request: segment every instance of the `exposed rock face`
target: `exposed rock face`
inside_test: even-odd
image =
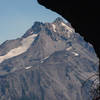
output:
[[[21,38],[3,43],[0,47],[0,100],[88,100],[88,94],[84,92],[85,97],[82,95],[81,90],[82,83],[90,76],[96,72],[98,68],[98,59],[93,48],[91,44],[85,42],[83,38],[77,33],[75,33],[75,31],[70,24],[71,23],[65,23],[61,18],[57,18],[54,22],[50,23],[35,22],[34,24]]]

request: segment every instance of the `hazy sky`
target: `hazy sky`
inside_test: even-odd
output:
[[[34,21],[51,22],[57,17],[61,16],[56,13],[49,10],[44,7],[39,5],[37,2],[37,0],[0,0],[0,44],[6,40],[13,39],[14,39],[23,35],[26,31],[26,30],[32,26]]]

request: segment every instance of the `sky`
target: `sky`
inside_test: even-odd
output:
[[[7,40],[15,39],[22,36],[33,24],[36,21],[48,22],[52,22],[55,18],[60,17],[61,17],[61,16],[54,12],[38,4],[37,0],[0,0],[0,44]]]

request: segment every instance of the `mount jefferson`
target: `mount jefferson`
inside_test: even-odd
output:
[[[86,79],[92,75],[97,72],[99,62],[94,49],[92,45],[91,44],[86,42],[83,37],[78,34],[80,33],[76,33],[74,28],[73,28],[69,22],[64,22],[63,19],[58,17],[51,23],[49,23],[35,22],[33,26],[25,32],[25,34],[20,38],[19,38],[12,40],[8,40],[1,44],[0,47],[0,100],[88,100],[91,98],[88,98],[88,94],[84,89],[84,93],[81,92],[81,89],[82,85]]]

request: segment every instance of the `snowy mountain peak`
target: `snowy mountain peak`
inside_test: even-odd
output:
[[[36,22],[34,24],[23,36],[24,38],[30,36],[28,35],[36,34],[40,34],[42,30],[43,32],[44,30],[44,32],[48,30],[49,31],[53,31],[54,33],[52,34],[58,33],[56,34],[64,33],[61,35],[65,35],[64,34],[68,37],[66,38],[70,38],[72,33],[75,33],[75,30],[71,27],[70,23],[68,23],[64,22],[62,18],[59,17],[55,19],[52,23],[48,23]]]
[[[84,92],[84,96],[82,95],[81,90],[82,83],[89,77],[93,74],[95,73],[98,68],[98,59],[92,46],[88,43],[77,33],[76,34],[74,30],[69,23],[65,23],[61,18],[57,18],[54,23],[47,23],[35,22],[33,26],[20,38],[13,40],[8,41],[4,43],[0,46],[0,100],[53,100],[89,100],[91,99],[86,96],[88,92]]]

